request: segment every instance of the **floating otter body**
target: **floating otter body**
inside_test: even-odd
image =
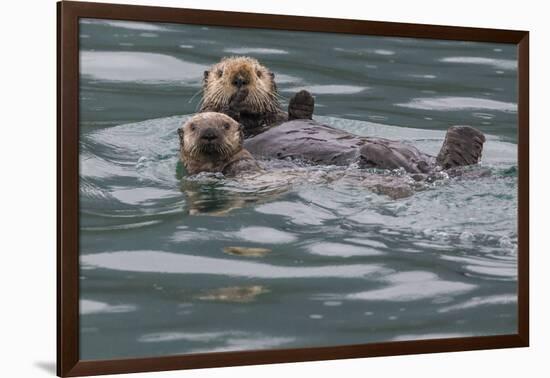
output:
[[[205,72],[205,76],[203,89],[204,93],[201,111],[215,111],[224,113],[243,125],[243,132],[246,139],[245,146],[255,157],[284,159],[289,158],[299,159],[314,164],[346,165],[352,163],[358,163],[360,167],[388,169],[404,168],[409,173],[428,173],[439,167],[446,169],[479,163],[485,138],[480,131],[468,126],[453,126],[448,131],[442,148],[436,158],[423,153],[412,146],[399,142],[381,138],[361,137],[317,122],[312,119],[314,100],[309,92],[301,91],[292,97],[289,103],[288,113],[283,112],[279,102],[273,74],[256,60],[248,57],[233,57],[224,59]]]
[[[243,148],[243,138],[242,127],[234,120],[225,114],[208,112],[197,114],[188,120],[178,131],[180,142],[180,158],[189,174],[193,175],[202,172],[219,172],[230,177],[246,171],[259,171],[260,167],[250,153]]]
[[[467,126],[456,126],[449,128],[444,144],[438,156],[434,157],[424,153],[412,146],[400,142],[382,138],[361,137],[311,120],[293,120],[282,124],[245,141],[245,147],[252,155],[263,158],[296,159],[315,164],[332,165],[348,165],[356,162],[360,168],[403,169],[410,173],[430,173],[438,166],[445,169],[474,164],[479,161],[485,139],[482,133],[477,130]]]
[[[280,167],[274,170],[263,171],[249,151],[243,148],[242,126],[225,114],[207,112],[197,114],[188,120],[178,131],[180,138],[180,158],[190,175],[205,172],[221,173],[227,176],[237,176],[247,173],[243,182],[250,187],[244,193],[256,192],[260,188],[271,187],[267,192],[262,188],[261,194],[255,194],[256,201],[272,199],[287,191],[291,185],[307,182],[329,183],[342,180],[394,199],[408,197],[416,191],[426,189],[424,184],[455,174],[450,170],[443,174],[432,169],[439,159],[422,153],[412,147],[390,140],[377,138],[372,140],[356,136],[307,120],[289,121],[243,143],[257,149],[256,153],[260,156],[299,159],[327,165],[346,165],[356,161],[362,167],[376,167],[383,165],[392,168],[403,168],[415,174],[406,176],[374,173],[364,170],[351,170],[332,168],[321,173],[316,169],[313,174],[306,168],[292,165],[291,169]],[[246,195],[242,197],[243,191],[233,192],[229,191],[213,201],[208,200],[194,181],[184,183],[182,189],[187,193],[190,214],[226,215],[231,210],[245,206],[251,201]],[[456,133],[450,132],[447,137],[449,141],[444,148],[446,157],[452,157],[453,145],[456,141]],[[322,138],[333,141],[319,149],[317,143],[324,143]],[[309,136],[298,140],[293,137],[296,133]],[[283,156],[279,154],[281,145],[286,145]],[[461,131],[460,127],[450,130]],[[474,171],[474,177],[480,173]]]

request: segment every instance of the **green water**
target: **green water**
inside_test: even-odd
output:
[[[213,351],[293,348],[429,338],[516,333],[517,235],[517,179],[516,48],[512,45],[208,27],[95,20],[81,20],[80,145],[81,359],[102,359],[169,355]],[[443,180],[409,198],[394,200],[370,192],[351,179],[342,178],[342,167],[304,167],[293,163],[261,162],[272,173],[251,181],[211,177],[187,178],[177,162],[178,143],[175,131],[198,107],[202,72],[225,55],[252,55],[275,72],[280,93],[287,98],[303,87],[316,95],[316,119],[354,133],[400,139],[436,155],[448,125],[465,124],[478,127],[488,135],[482,163],[493,175],[471,181]],[[260,257],[240,256],[223,252],[229,246],[267,249]]]

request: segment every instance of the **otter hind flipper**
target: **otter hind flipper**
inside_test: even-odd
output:
[[[451,126],[448,130],[442,147],[436,159],[438,165],[445,169],[476,164],[480,161],[484,143],[486,139],[482,132],[470,126]]]
[[[312,119],[314,108],[314,98],[309,92],[305,90],[301,90],[292,97],[289,102],[288,113],[288,120],[301,119]]]

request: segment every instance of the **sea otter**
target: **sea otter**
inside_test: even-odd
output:
[[[305,91],[300,92],[291,99],[288,113],[283,111],[279,101],[279,97],[274,79],[275,75],[255,59],[248,57],[232,57],[223,59],[208,70],[204,72],[203,87],[203,95],[200,112],[218,112],[226,114],[242,124],[244,137],[248,138],[261,133],[274,126],[293,119],[310,119],[313,112],[313,97]]]
[[[201,111],[212,111],[225,113],[243,125],[246,149],[256,157],[282,159],[286,158],[299,159],[313,164],[344,165],[357,162],[360,167],[370,168],[393,169],[402,168],[411,173],[428,173],[440,168],[446,169],[479,163],[485,138],[480,131],[468,126],[454,126],[449,128],[443,145],[437,157],[430,156],[407,144],[382,138],[361,137],[312,120],[314,105],[313,95],[306,91],[301,91],[292,97],[289,103],[288,114],[283,111],[278,98],[274,75],[256,60],[248,57],[232,57],[223,59],[205,72],[204,78]]]
[[[394,167],[406,166],[415,160],[418,167],[427,168],[417,173],[405,176],[391,174],[382,174],[365,170],[353,170],[333,168],[322,172],[288,164],[273,166],[268,170],[262,169],[249,152],[243,148],[242,127],[230,117],[221,113],[207,112],[200,113],[188,119],[178,131],[180,138],[180,158],[190,175],[205,172],[221,173],[229,177],[237,175],[240,179],[245,172],[246,180],[239,181],[241,186],[252,188],[254,202],[270,200],[286,192],[292,185],[306,182],[324,184],[342,180],[394,199],[408,197],[417,191],[425,189],[429,183],[451,176],[459,176],[466,179],[486,174],[482,171],[447,170],[447,174],[435,171],[430,171],[428,166],[424,167],[420,162],[431,159],[428,155],[414,156],[398,142],[377,139],[376,145],[382,148],[381,152],[374,151],[371,155],[374,160],[379,153],[384,159],[388,154],[383,149],[388,148],[396,150],[390,155],[396,158],[401,153],[400,160],[393,162]],[[187,195],[190,214],[224,215],[234,209],[241,208],[252,200],[248,196],[250,190],[238,191],[203,192],[202,185],[194,180],[183,180],[182,189]],[[336,158],[332,165],[343,165],[360,155],[352,155],[342,154],[337,150],[325,152]],[[286,127],[296,121],[291,121],[279,127]],[[269,137],[265,147],[269,150]],[[304,150],[307,154],[307,146],[302,146]],[[257,193],[259,187],[265,188]],[[262,136],[271,133],[267,131]],[[346,144],[348,139],[343,139]]]
[[[234,176],[243,172],[260,170],[259,165],[249,152],[243,148],[243,134],[241,125],[230,117],[222,113],[206,112],[197,114],[189,119],[178,131],[180,142],[180,158],[190,176],[202,172],[220,172],[227,176]]]

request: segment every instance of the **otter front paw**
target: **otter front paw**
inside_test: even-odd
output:
[[[288,110],[288,116],[289,120],[298,119],[312,119],[312,115],[314,110],[314,98],[309,92],[305,90],[301,90],[293,96],[290,100]]]
[[[248,89],[241,89],[231,96],[230,100],[229,101],[229,109],[234,112],[240,112],[247,109],[247,104],[245,100],[246,100],[249,93]]]
[[[220,109],[219,108],[219,112],[223,113],[229,116],[235,120],[235,121],[240,122],[240,112],[246,109],[245,99],[246,99],[248,95],[248,89],[243,89],[233,94],[230,98],[227,104]]]

